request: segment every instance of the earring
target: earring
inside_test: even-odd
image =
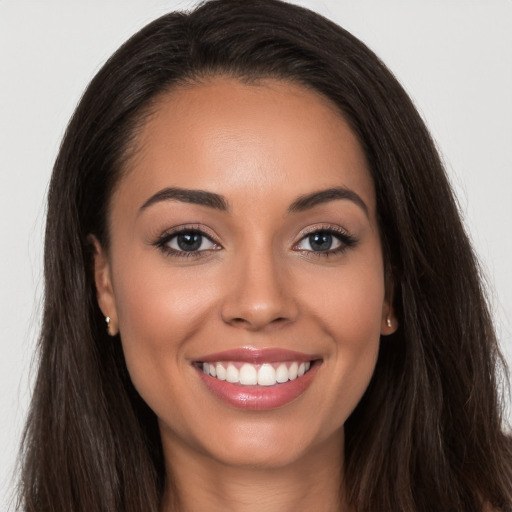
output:
[[[107,325],[107,333],[111,336],[115,336],[117,332],[113,332],[113,326],[111,326],[111,318],[108,316],[104,318]]]
[[[392,322],[390,316],[387,316],[386,321],[386,325],[391,328],[392,326]]]

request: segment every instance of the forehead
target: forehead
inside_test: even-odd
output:
[[[372,213],[375,203],[373,182],[369,173],[364,153],[357,138],[334,104],[322,95],[296,84],[271,79],[248,85],[236,79],[219,77],[202,83],[178,87],[162,95],[155,104],[153,111],[137,134],[133,155],[126,165],[126,173],[117,191],[131,189],[131,197],[140,203],[144,198],[163,188],[171,186],[206,190],[218,193],[234,200],[272,200],[285,202],[313,190],[337,186],[344,186],[355,189],[364,199]]]

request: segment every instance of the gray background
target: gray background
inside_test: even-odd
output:
[[[7,499],[14,489],[12,481],[16,451],[28,404],[33,373],[31,366],[39,324],[42,286],[42,234],[45,211],[44,199],[52,165],[67,122],[85,86],[108,56],[136,30],[163,13],[193,6],[192,1],[134,0],[59,0],[0,0],[0,425],[0,511],[10,510]],[[439,146],[459,200],[461,211],[485,271],[502,346],[510,363],[512,355],[512,0],[319,0],[299,2],[333,19],[367,43],[389,66],[408,91],[426,120]]]

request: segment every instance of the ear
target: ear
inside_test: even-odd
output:
[[[93,249],[93,257],[94,277],[97,299],[99,307],[105,317],[107,325],[106,327],[109,335],[114,336],[118,333],[118,318],[116,305],[112,282],[111,270],[109,261],[105,251],[96,237],[90,234],[89,239]]]
[[[390,271],[386,271],[385,288],[385,298],[383,304],[381,322],[381,335],[389,335],[394,333],[398,328],[398,321],[396,317],[393,304],[394,294],[394,282]]]

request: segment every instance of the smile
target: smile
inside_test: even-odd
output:
[[[284,406],[297,399],[306,391],[321,365],[322,360],[315,356],[279,349],[270,349],[258,350],[247,348],[242,348],[216,354],[212,354],[198,359],[193,363],[198,375],[209,391],[226,404],[247,410],[265,410]]]
[[[246,386],[258,385],[259,386],[272,386],[294,380],[303,376],[311,368],[311,362],[290,361],[277,363],[266,362],[262,364],[257,364],[234,362],[206,362],[202,363],[202,369],[204,373],[222,381],[226,381],[230,383]]]

